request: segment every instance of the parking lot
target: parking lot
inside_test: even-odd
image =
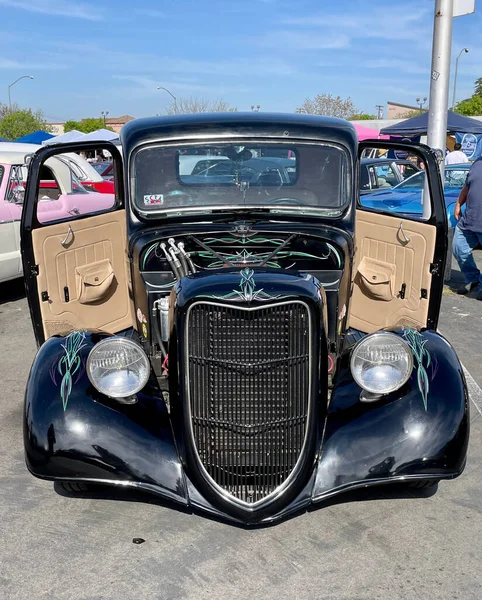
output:
[[[478,385],[482,385],[482,302],[454,295],[447,286],[439,329],[450,339],[470,373],[472,427],[468,466],[460,479],[440,484],[437,493],[393,487],[352,493],[272,527],[248,530],[184,512],[146,497],[103,494],[69,498],[50,483],[31,478],[24,465],[22,437],[22,411],[23,393],[35,348],[22,281],[0,287],[0,340],[2,351],[0,374],[2,387],[0,453],[0,599],[80,599],[84,600],[145,598],[176,599],[298,598],[349,599],[421,598],[480,599],[482,595],[480,559],[482,552],[482,403]],[[146,542],[135,545],[133,538],[142,538]],[[453,283],[461,276],[454,270]]]

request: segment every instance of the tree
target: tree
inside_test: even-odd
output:
[[[174,101],[166,108],[165,113],[167,115],[196,113],[217,112],[237,112],[237,107],[231,107],[228,103],[221,99],[216,100],[212,100],[196,97],[189,97],[187,98],[179,98]]]
[[[482,76],[475,81],[475,84],[474,95],[482,97]]]
[[[10,106],[0,103],[0,119],[1,121],[4,117],[13,112],[18,112],[20,109],[19,105],[15,103]]]
[[[465,116],[477,116],[482,115],[482,96],[474,94],[471,98],[466,99],[458,103],[457,104],[454,112],[461,114]]]
[[[102,129],[106,129],[112,131],[114,130],[110,127],[104,127],[104,122],[103,118],[85,118],[80,121],[68,120],[64,125],[64,132],[66,133],[75,129],[83,133],[90,133],[97,130]]]
[[[428,109],[413,109],[415,110],[410,110],[403,114],[399,115],[399,118],[403,119],[407,119],[412,118],[421,114],[428,111],[426,110]]]
[[[69,132],[73,130],[79,130],[80,124],[80,122],[73,120],[69,120],[64,123],[64,131],[65,133]]]
[[[33,111],[30,109],[21,109],[23,110],[10,111],[10,109],[0,122],[0,136],[9,140],[14,140],[18,138],[29,134],[39,130],[50,132],[50,128],[47,124],[41,110]]]
[[[344,99],[339,96],[334,97],[330,94],[319,94],[313,99],[306,98],[301,107],[297,108],[295,112],[300,113],[322,115],[342,118],[347,119],[353,118],[353,116],[360,113],[356,108],[350,97]]]
[[[360,113],[358,114],[354,114],[351,118],[350,116],[349,120],[377,120],[377,116],[365,113]]]

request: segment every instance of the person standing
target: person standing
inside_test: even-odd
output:
[[[476,298],[482,301],[482,275],[475,262],[472,251],[478,244],[482,244],[482,157],[475,161],[471,167],[464,187],[461,191],[456,203],[454,211],[454,217],[458,222],[455,228],[453,243],[453,253],[465,278],[465,284],[456,290],[458,294],[466,294],[478,288]],[[462,216],[461,209],[462,205],[466,205],[465,212]]]
[[[467,163],[469,160],[465,153],[461,150],[462,146],[460,143],[456,143],[454,147],[454,151],[446,153],[445,162],[446,165],[453,164]]]

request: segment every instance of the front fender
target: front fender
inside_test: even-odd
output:
[[[373,403],[360,402],[361,389],[352,378],[349,366],[349,353],[344,356],[329,407],[324,438],[313,490],[313,501],[319,500],[345,488],[384,481],[423,478],[439,479],[457,477],[465,467],[469,433],[468,393],[462,367],[452,346],[438,333],[426,331],[422,333],[413,332],[414,368],[411,378],[399,391]],[[424,349],[420,362],[416,357]]]
[[[30,471],[37,477],[55,480],[76,480],[131,484],[155,491],[170,499],[187,504],[186,485],[175,445],[165,404],[154,377],[138,395],[138,403],[130,405],[121,404],[98,394],[89,381],[85,369],[87,357],[98,336],[87,332],[75,332],[69,336],[51,338],[42,345],[31,368],[26,390],[24,416],[24,439],[26,462]]]

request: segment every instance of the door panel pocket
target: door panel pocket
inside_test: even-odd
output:
[[[82,304],[89,304],[96,303],[107,298],[113,292],[115,285],[113,268],[109,258],[84,265],[75,268],[78,288],[78,301]]]
[[[395,264],[383,262],[369,257],[364,257],[361,261],[358,267],[356,276],[358,280],[357,283],[364,294],[372,299],[389,302],[395,297],[393,292],[396,268]]]

